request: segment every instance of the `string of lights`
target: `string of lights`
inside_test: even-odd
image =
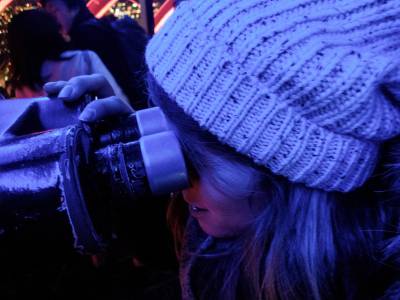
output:
[[[128,0],[122,1],[120,0],[114,5],[110,8],[109,13],[117,18],[121,18],[125,16],[127,16],[131,17],[135,19],[140,19],[141,13],[141,8],[139,3],[133,0]],[[161,6],[164,1],[153,1],[153,9],[154,15],[156,15]]]
[[[123,16],[128,16],[139,20],[141,12],[140,6],[138,3],[130,1],[119,1],[113,6],[112,6],[109,12],[114,16],[118,18],[125,17]]]

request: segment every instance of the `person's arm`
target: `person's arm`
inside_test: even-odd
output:
[[[93,20],[76,27],[71,33],[71,43],[73,48],[81,50],[90,50],[96,53],[112,75],[113,75],[116,81],[128,97],[132,97],[126,90],[125,78],[129,76],[128,69],[124,64],[123,54],[119,48],[119,42],[112,29],[107,24],[103,24],[101,21]]]
[[[83,24],[75,29],[71,34],[72,44],[75,49],[82,49],[91,50],[96,53],[107,68],[114,77],[116,81],[128,98],[131,105],[137,109],[147,108],[147,95],[143,77],[145,72],[140,69],[132,71],[126,59],[123,48],[113,28],[109,25],[97,20]],[[136,60],[140,59],[138,56]]]
[[[121,88],[117,83],[113,76],[98,56],[97,54],[92,51],[86,49],[85,53],[88,60],[91,75],[92,74],[100,74],[104,76],[111,86],[113,90],[115,95],[126,102],[126,103],[130,103],[127,97],[123,92]]]

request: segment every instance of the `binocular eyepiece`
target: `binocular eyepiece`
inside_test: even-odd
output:
[[[149,200],[155,195],[162,195],[181,190],[188,186],[188,178],[183,154],[175,134],[170,130],[166,119],[161,110],[156,107],[139,111],[128,116],[116,117],[90,124],[79,122],[78,117],[81,107],[68,107],[59,99],[30,99],[28,104],[16,114],[8,113],[13,119],[0,136],[0,214],[15,214],[22,215],[34,212],[39,214],[54,210],[61,210],[67,214],[74,238],[76,248],[84,252],[95,253],[103,250],[112,238],[119,235],[124,218],[129,218],[129,211],[134,210],[137,202]],[[6,111],[3,103],[0,110]]]

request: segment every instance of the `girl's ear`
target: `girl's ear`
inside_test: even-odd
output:
[[[384,96],[388,99],[394,104],[400,106],[400,66],[398,66],[390,72],[381,85],[381,90]]]

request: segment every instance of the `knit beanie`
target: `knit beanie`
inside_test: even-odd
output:
[[[174,101],[203,128],[209,131],[221,141],[277,174],[310,187],[331,191],[347,192],[361,186],[372,173],[377,162],[380,143],[400,133],[400,112],[396,105],[396,94],[384,87],[400,81],[400,4],[398,0],[223,0],[208,1],[189,0],[181,3],[159,33],[152,38],[146,50],[146,60],[150,73],[169,96]]]

